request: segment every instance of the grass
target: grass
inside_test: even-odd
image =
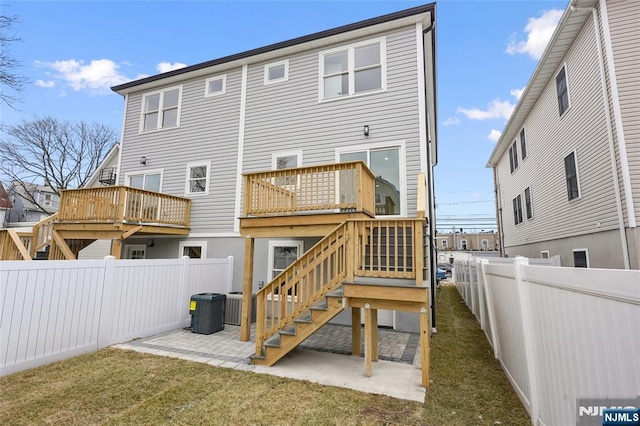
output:
[[[482,424],[487,425],[506,424],[525,425],[530,423],[528,416],[495,359],[485,337],[453,286],[444,286],[442,300],[437,303],[438,333],[432,338],[431,365],[431,385],[427,390],[424,404],[266,375],[214,367],[209,365],[115,349],[108,349],[0,378],[0,425],[42,424],[103,424],[107,425],[126,424],[186,424],[344,424],[461,425]]]

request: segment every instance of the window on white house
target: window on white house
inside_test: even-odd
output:
[[[587,249],[574,249],[573,252],[573,257],[574,267],[579,268],[589,268],[589,264],[588,253]]]
[[[52,194],[44,194],[43,206],[51,206],[52,204]]]
[[[186,173],[186,178],[185,195],[208,195],[209,189],[210,161],[205,162],[191,163],[187,164]]]
[[[569,107],[569,96],[567,80],[565,67],[564,65],[556,77],[556,83],[559,112],[561,117]]]
[[[511,173],[513,173],[518,167],[518,161],[517,144],[515,140],[509,150],[510,168]]]
[[[187,256],[193,259],[200,258],[206,258],[207,241],[184,241],[179,243],[179,257]]]
[[[220,95],[224,94],[226,91],[226,75],[219,76],[213,77],[206,79],[205,86],[205,97]]]
[[[520,133],[520,139],[521,155],[523,161],[527,156],[527,151],[526,140],[525,129],[523,128]]]
[[[565,174],[566,183],[567,187],[567,192],[569,201],[580,197],[579,185],[575,152],[573,152],[564,158]]]
[[[462,239],[461,242],[461,249],[463,250],[467,250],[467,241],[466,239]]]
[[[540,252],[540,257],[543,259],[549,259],[550,255],[549,251],[547,250]]]
[[[386,85],[385,77],[386,73],[386,63],[385,59],[386,49],[386,42],[384,38],[373,41],[369,41],[326,51],[320,53],[320,72],[321,78],[320,99],[326,99],[347,96],[384,89]]]
[[[264,70],[264,85],[269,84],[276,83],[284,81],[288,81],[289,67],[289,59],[272,63],[265,65]]]
[[[142,116],[141,131],[151,131],[161,129],[171,128],[179,126],[180,109],[182,86],[179,86],[143,95],[142,104]]]
[[[517,225],[523,222],[522,208],[522,204],[521,195],[518,195],[517,197],[513,199],[513,203],[514,221],[515,225]]]
[[[526,215],[527,219],[532,219],[532,202],[530,186],[525,189],[525,205]]]
[[[482,241],[481,239],[481,248],[483,251],[487,251],[489,248],[489,243],[487,239],[483,239]]]
[[[448,247],[448,240],[442,240],[442,247],[443,249]]]

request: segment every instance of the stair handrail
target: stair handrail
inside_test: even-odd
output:
[[[54,224],[58,218],[58,214],[57,212],[47,217],[34,225],[32,229],[32,241],[30,247],[30,256],[33,258],[38,250],[50,244],[52,237],[52,232]]]
[[[22,234],[17,233],[14,229],[0,229],[0,260],[31,260],[31,257],[21,238]]]
[[[353,260],[353,250],[351,245],[354,226],[351,221],[345,221],[323,238],[282,272],[256,293],[256,353],[260,353],[263,343],[277,332],[283,329],[294,319],[306,311],[313,305],[322,299],[325,293],[347,278],[348,272],[354,268],[347,265]],[[266,316],[268,302],[271,308],[271,317],[269,323]],[[325,261],[328,267],[324,269]],[[288,297],[291,290],[291,298]]]

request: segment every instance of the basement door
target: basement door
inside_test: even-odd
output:
[[[394,319],[394,315],[395,311],[389,310],[383,310],[379,309],[378,312],[378,326],[389,327],[395,329]],[[365,318],[364,315],[364,307],[361,311],[361,324],[364,325]]]

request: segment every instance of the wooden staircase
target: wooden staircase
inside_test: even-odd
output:
[[[418,291],[421,304],[427,299],[426,288],[415,287],[422,284],[424,260],[422,239],[424,219],[384,219],[348,220],[341,224],[257,293],[256,353],[252,358],[252,364],[271,366],[350,305],[346,303],[342,289],[342,283],[354,284],[357,277],[365,286],[381,279],[388,279],[408,283]],[[392,287],[388,292],[391,303],[400,301],[406,305],[413,298],[394,299]],[[354,304],[366,299],[369,295],[375,299],[374,290],[354,299]],[[385,287],[377,284],[376,289]]]

